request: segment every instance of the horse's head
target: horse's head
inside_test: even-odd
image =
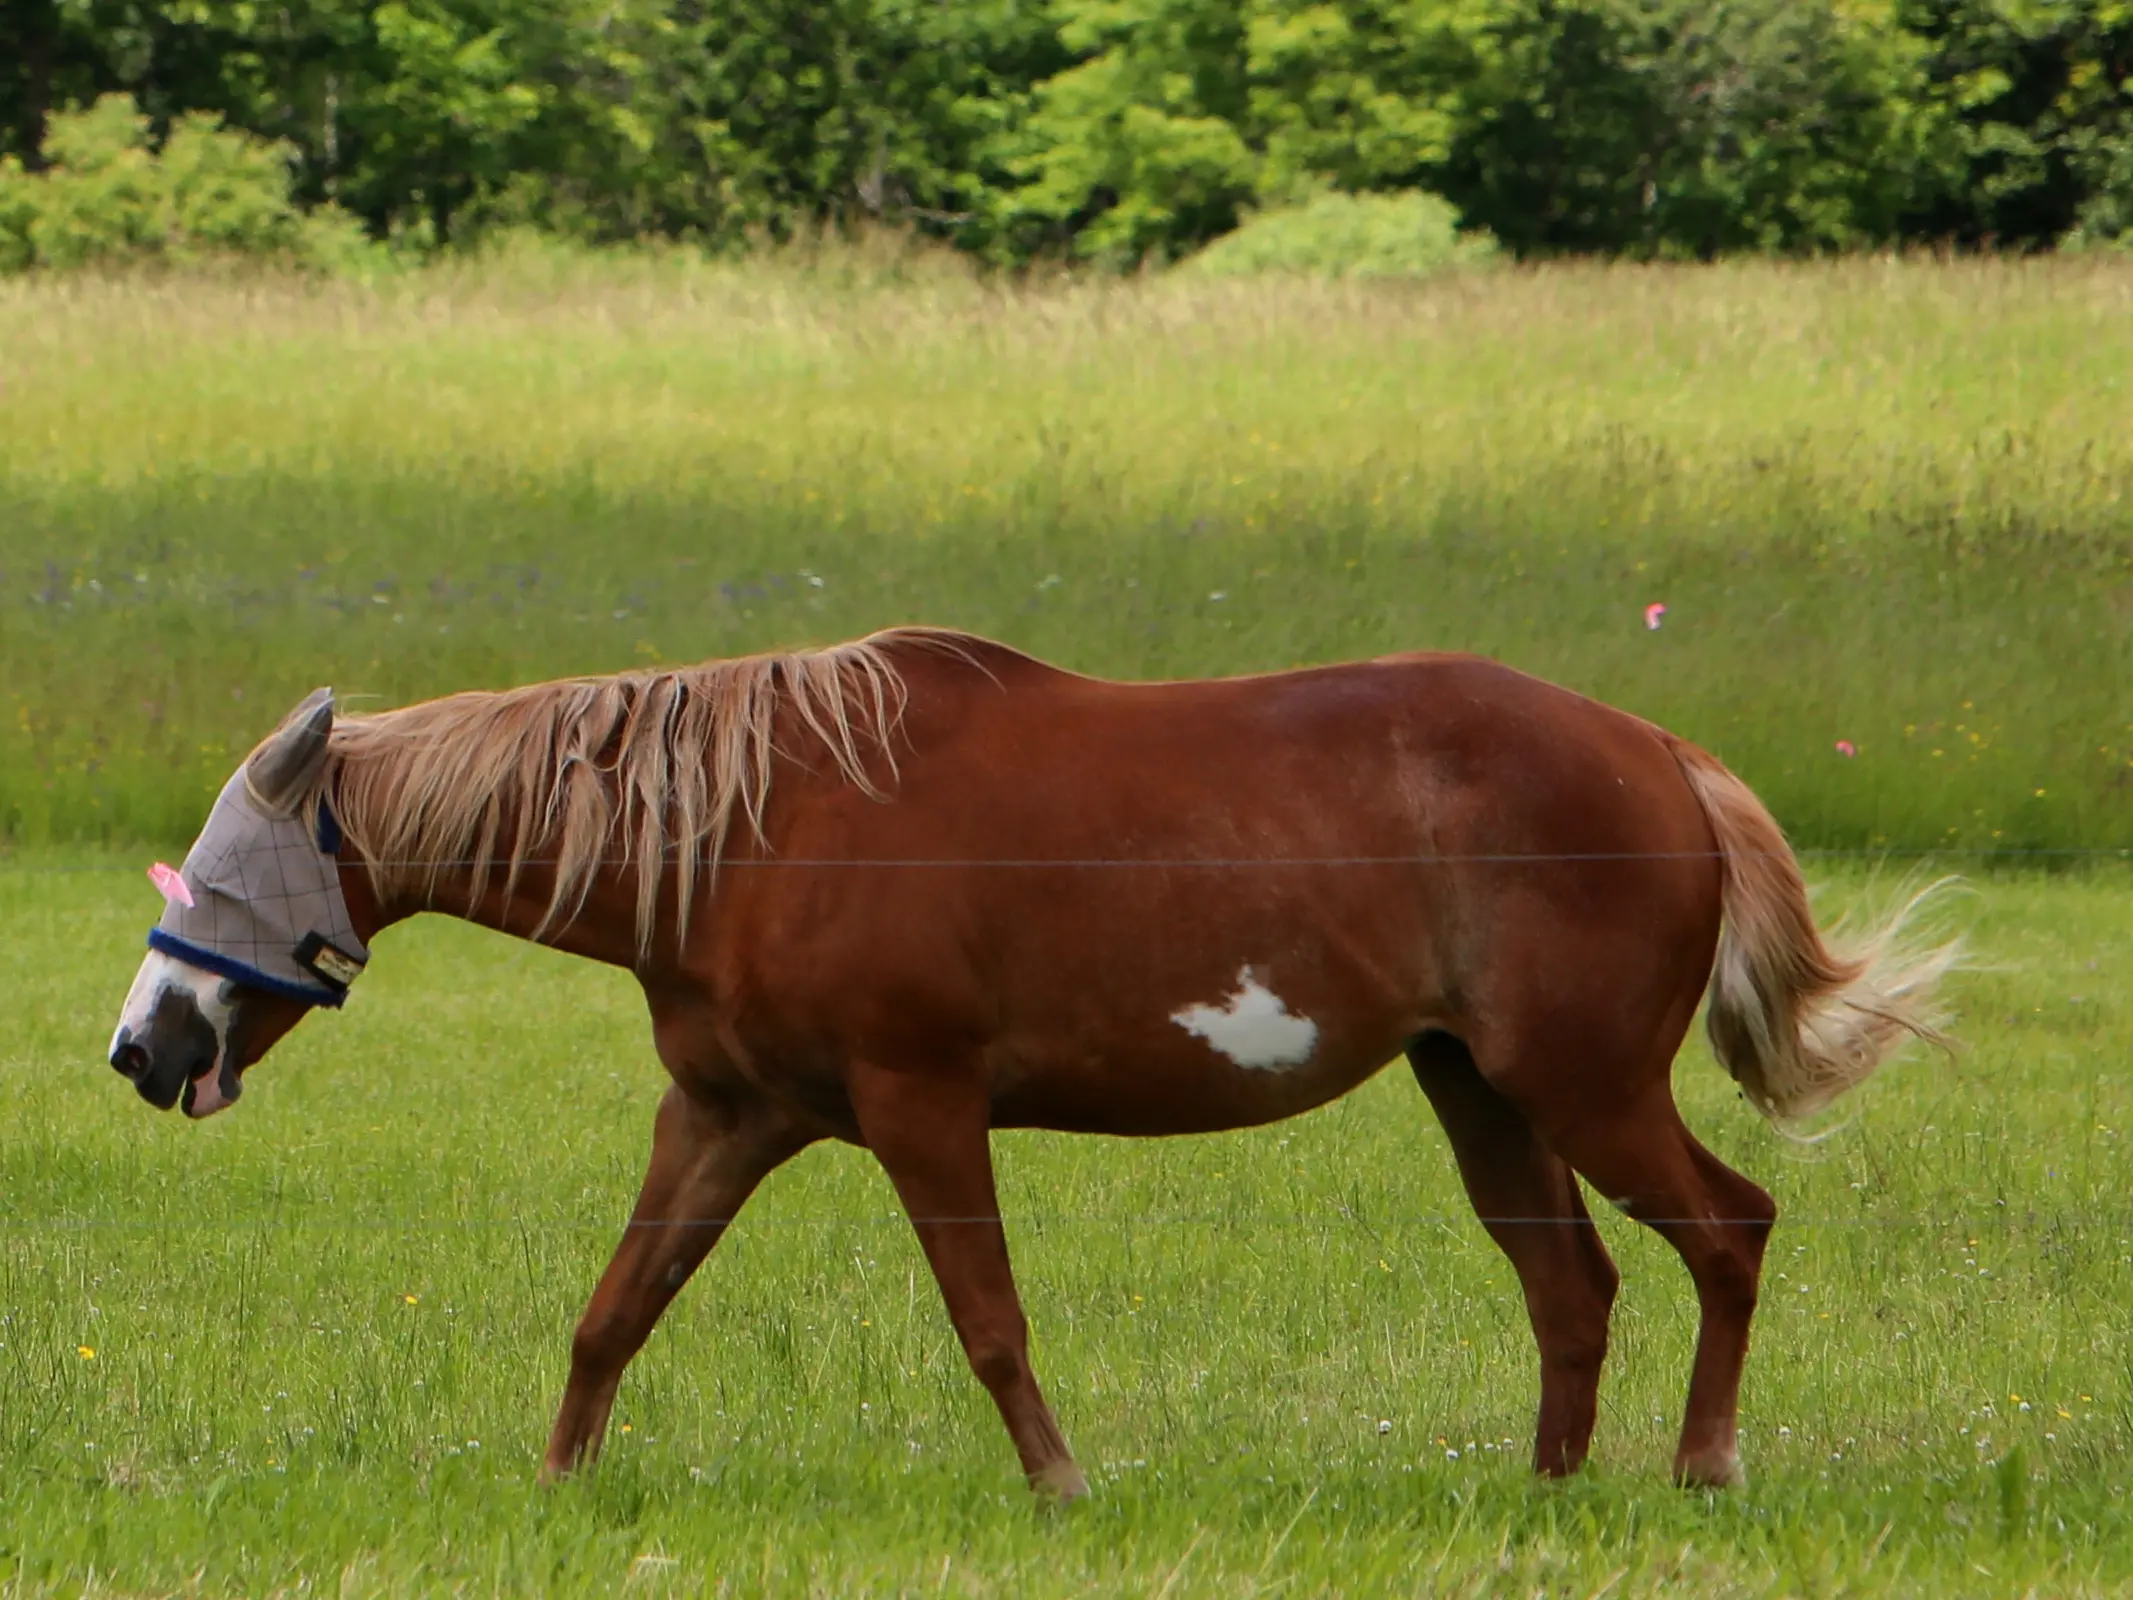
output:
[[[247,760],[225,786],[179,873],[157,875],[167,902],[111,1040],[110,1064],[159,1110],[180,1103],[191,1117],[205,1117],[233,1102],[241,1092],[241,1075],[314,1006],[338,1006],[369,956],[343,894],[338,867],[339,833],[322,788],[334,711],[332,693],[322,688],[305,700]]]

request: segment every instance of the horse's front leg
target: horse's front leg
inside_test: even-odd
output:
[[[813,1139],[754,1100],[695,1098],[678,1086],[669,1089],[656,1116],[651,1160],[632,1218],[575,1331],[569,1380],[543,1464],[541,1480],[550,1482],[597,1456],[624,1369],[646,1341],[659,1317],[711,1250],[761,1179]]]
[[[1040,1390],[1027,1355],[1027,1327],[1015,1284],[998,1207],[990,1154],[990,1105],[983,1081],[976,1073],[938,1073],[925,1067],[898,1071],[860,1062],[849,1080],[852,1106],[867,1144],[890,1177],[915,1227],[972,1368],[994,1398],[1032,1489],[1069,1501],[1087,1494],[1087,1485]]]

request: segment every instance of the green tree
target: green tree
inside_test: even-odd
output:
[[[344,204],[375,233],[440,244],[502,225],[529,225],[597,240],[660,234],[723,242],[809,220],[865,214],[914,222],[1004,261],[1052,251],[1122,261],[1183,256],[1255,213],[1335,192],[1437,192],[1515,251],[1677,255],[1842,249],[1912,237],[2027,244],[2133,233],[2133,0],[955,0],[112,0],[14,0],[0,9],[0,152],[37,171],[53,111],[127,92],[159,140],[197,111],[286,151],[297,200]]]
[[[1930,93],[1924,47],[1879,0],[1337,0],[1061,0],[1062,37],[1082,59],[1036,89],[1010,166],[1025,182],[999,203],[1019,223],[1096,255],[1175,255],[1234,225],[1243,207],[1291,201],[1327,185],[1350,191],[1434,189],[1520,252],[1595,251],[1706,255],[1736,249],[1835,249],[1883,239],[1943,181],[1952,149],[1949,120]]]
[[[635,54],[635,91],[610,90],[608,102],[635,104],[642,136],[635,208],[663,228],[730,237],[749,227],[781,231],[796,218],[860,214],[908,220],[981,243],[989,221],[981,201],[1004,176],[988,153],[1031,87],[1068,62],[1042,0],[972,0],[954,6],[916,0],[682,0],[645,7],[622,37]],[[579,191],[590,194],[598,176],[585,173]]]
[[[1467,214],[1522,251],[1605,251],[1665,255],[1845,248],[1895,238],[1902,216],[1943,181],[1954,151],[1948,119],[1930,99],[1923,45],[1902,30],[1891,6],[1860,0],[1517,0],[1472,33],[1472,68],[1458,94],[1458,130],[1441,187]]]
[[[1911,0],[1903,12],[1909,29],[1927,45],[1934,87],[1957,120],[1963,135],[1961,172],[1906,220],[1913,234],[2000,245],[2048,245],[2074,228],[2107,238],[2133,231],[2133,6],[2124,0]]]

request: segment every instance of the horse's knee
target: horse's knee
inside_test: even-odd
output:
[[[1564,1272],[1558,1282],[1558,1301],[1581,1323],[1597,1324],[1602,1340],[1622,1281],[1620,1271],[1597,1234],[1589,1225],[1577,1230],[1575,1237],[1574,1271]]]
[[[1028,1371],[1025,1355],[1021,1350],[1005,1346],[973,1350],[970,1357],[972,1368],[979,1380],[988,1390],[996,1392],[1009,1388],[1021,1381]]]
[[[1577,1304],[1554,1308],[1548,1316],[1535,1318],[1544,1365],[1571,1375],[1596,1372],[1604,1361],[1610,1341],[1611,1296],[1594,1299],[1581,1298]]]
[[[997,1394],[1014,1387],[1026,1379],[1029,1374],[1025,1336],[1018,1330],[1004,1330],[1000,1333],[971,1340],[965,1348],[972,1371],[988,1391]]]
[[[1612,1263],[1602,1256],[1598,1268],[1579,1281],[1567,1276],[1552,1283],[1547,1294],[1528,1303],[1544,1372],[1564,1379],[1583,1380],[1596,1376],[1608,1352],[1612,1308],[1620,1278]]]
[[[570,1348],[573,1372],[596,1375],[623,1364],[633,1352],[626,1348],[627,1334],[621,1319],[611,1312],[590,1308],[581,1318],[574,1331]]]
[[[1543,1377],[1582,1382],[1594,1379],[1604,1365],[1609,1343],[1608,1326],[1604,1322],[1566,1329],[1552,1329],[1541,1336],[1541,1353]]]

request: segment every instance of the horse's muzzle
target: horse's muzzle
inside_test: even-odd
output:
[[[142,1098],[161,1111],[173,1108],[196,1079],[214,1069],[222,1046],[216,1032],[190,995],[166,989],[140,1032],[122,1025],[114,1039],[109,1060],[113,1068],[131,1081]]]

